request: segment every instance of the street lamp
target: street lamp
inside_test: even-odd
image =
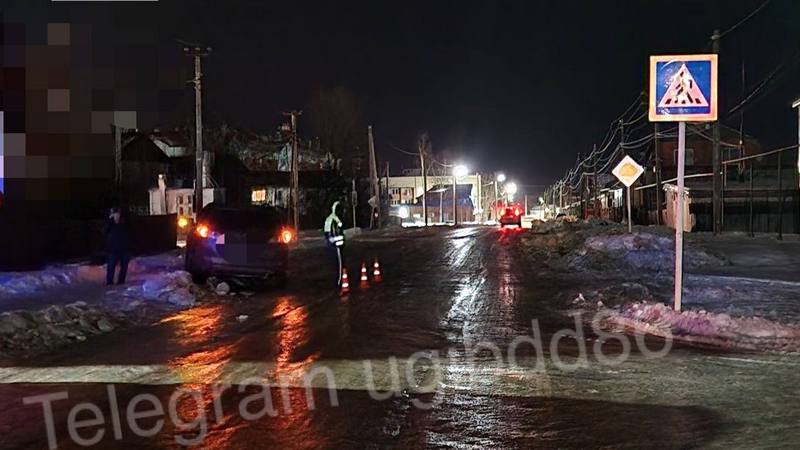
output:
[[[506,175],[502,173],[498,173],[495,175],[494,186],[494,203],[492,209],[495,215],[495,220],[497,220],[497,216],[498,214],[497,209],[499,196],[498,198],[498,183],[503,183],[506,179]]]
[[[453,176],[455,177],[459,177],[459,178],[467,175],[468,173],[468,168],[464,165],[458,164],[460,165],[455,165],[453,168]]]
[[[454,226],[458,224],[457,211],[457,192],[456,188],[457,184],[457,178],[465,176],[468,174],[468,170],[466,166],[462,164],[457,164],[452,167],[453,183],[453,206]]]
[[[507,195],[508,199],[508,201],[513,201],[513,197],[517,192],[517,185],[513,182],[507,182],[505,186],[504,190]]]

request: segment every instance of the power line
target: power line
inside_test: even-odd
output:
[[[798,51],[782,62],[771,72],[739,103],[728,111],[726,118],[733,114],[745,106],[749,102],[758,96],[762,89],[766,87],[778,74],[788,67],[800,60],[800,51]]]
[[[719,34],[717,38],[720,39],[726,35],[733,31],[746,22],[767,6],[771,0],[765,0],[762,4],[734,25],[723,32]]]

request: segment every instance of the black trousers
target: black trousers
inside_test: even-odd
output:
[[[332,264],[336,273],[337,286],[341,286],[341,274],[342,270],[345,266],[343,246],[338,247],[334,245],[328,244],[326,246],[328,250]]]
[[[108,256],[106,282],[108,285],[113,284],[117,264],[120,268],[117,284],[121,284],[125,283],[129,260],[129,256],[128,252],[115,251],[117,252],[109,252]]]

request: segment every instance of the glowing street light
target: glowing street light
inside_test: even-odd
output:
[[[453,176],[458,178],[466,176],[468,173],[468,168],[464,165],[458,164],[453,167]]]
[[[505,185],[505,190],[507,194],[513,195],[517,193],[517,186],[514,182],[510,182]]]
[[[496,176],[496,180],[501,183],[505,181],[506,179],[506,178],[505,174],[501,173],[498,173]]]

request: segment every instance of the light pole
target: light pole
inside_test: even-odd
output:
[[[513,182],[507,182],[504,188],[504,191],[507,195],[507,202],[509,201],[513,201],[513,197],[517,192],[517,185]]]
[[[503,173],[499,173],[495,175],[494,188],[494,203],[492,208],[494,215],[496,221],[497,219],[497,205],[499,197],[498,196],[498,182],[503,183],[507,177]]]
[[[458,224],[457,201],[457,191],[456,187],[458,178],[467,175],[468,171],[467,167],[461,164],[454,165],[452,170],[453,182],[453,206],[454,222],[454,226]]]
[[[194,78],[190,81],[193,85],[195,90],[195,173],[194,200],[193,211],[196,217],[204,205],[203,198],[204,192],[203,188],[207,187],[210,174],[210,155],[206,155],[203,150],[202,127],[202,81],[201,58],[208,55],[211,51],[211,47],[191,46],[186,45],[183,49],[184,53],[189,56],[193,57],[194,63]]]

